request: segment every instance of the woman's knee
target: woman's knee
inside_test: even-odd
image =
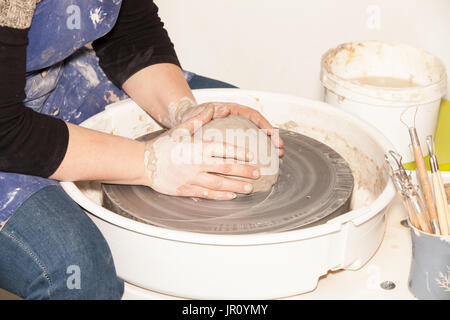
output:
[[[57,252],[54,253],[55,261],[53,273],[55,280],[52,290],[50,290],[51,298],[58,299],[120,299],[123,293],[123,282],[117,276],[111,251],[105,239],[97,227],[81,208],[60,189],[53,190],[54,194],[50,196],[57,198],[53,201],[58,209],[58,230],[52,240],[59,243]]]
[[[67,255],[67,260],[62,261],[50,275],[54,281],[50,290],[50,299],[101,299],[105,300],[114,299],[119,299],[123,296],[124,285],[122,280],[117,277],[113,262],[112,257],[107,257],[102,253],[106,248],[100,243],[97,250],[85,253],[74,251]]]
[[[121,299],[123,292],[123,281],[117,277],[112,255],[108,246],[102,235],[98,231],[94,233],[85,234],[86,237],[82,238],[78,236],[67,238],[72,243],[66,246],[66,250],[55,265],[55,268],[50,276],[55,280],[50,291],[50,299]]]
[[[108,244],[98,229],[89,217],[82,211],[80,207],[69,198],[60,187],[53,186],[43,189],[26,201],[7,224],[4,231],[11,230],[22,244],[35,256],[35,261],[41,266],[42,272],[37,279],[31,279],[31,283],[36,285],[29,288],[26,298],[35,299],[120,299],[123,293],[123,281],[117,277],[113,260]],[[48,285],[48,290],[39,290],[44,285]]]

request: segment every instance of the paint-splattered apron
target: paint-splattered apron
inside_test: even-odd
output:
[[[102,36],[111,30],[115,23],[119,12],[122,0],[43,0],[37,6],[28,35],[29,39],[27,50],[27,79],[25,91],[26,95],[25,105],[39,112],[55,116],[69,122],[78,124],[87,118],[103,110],[107,104],[126,98],[125,93],[116,87],[108,80],[98,64],[98,60],[93,51],[84,47],[88,43]],[[36,192],[47,186],[59,183],[53,180],[30,176],[0,172],[0,229],[23,202]],[[187,78],[192,77],[191,73],[184,73]]]

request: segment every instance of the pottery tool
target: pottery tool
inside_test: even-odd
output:
[[[428,233],[432,233],[433,229],[430,223],[424,203],[418,195],[414,187],[410,189],[407,189],[405,193],[405,197],[407,198],[409,204],[414,210],[418,218],[420,225],[420,229]]]
[[[435,147],[434,142],[431,135],[427,137],[427,143],[429,154],[429,159],[431,171],[433,187],[437,212],[439,223],[440,230],[442,235],[449,235],[448,216],[450,213],[448,202],[441,176],[437,159],[435,152]]]
[[[402,158],[397,152],[391,151],[385,155],[385,160],[388,166],[389,173],[391,177],[398,194],[405,208],[406,208],[411,222],[415,227],[420,229],[420,223],[414,209],[410,204],[403,191],[406,182],[409,178],[406,173],[402,166]]]
[[[422,151],[415,124],[415,120],[417,112],[417,108],[416,106],[413,121],[409,121],[409,123],[403,119],[404,114],[409,108],[404,111],[401,116],[401,122],[407,126],[409,133],[413,150],[417,168],[418,172],[418,176],[423,192],[425,198],[426,208],[428,212],[433,230],[433,234],[439,235],[440,233],[438,218],[433,195],[432,189],[430,184],[426,167]]]
[[[447,215],[447,224],[449,233],[450,235],[450,210],[449,203],[448,199],[450,198],[450,192],[446,189],[446,185],[444,185],[442,177],[441,173],[440,175],[439,173],[438,177],[440,181],[440,184],[443,185],[443,192],[445,207]]]
[[[407,210],[409,218],[412,224],[417,228],[421,230],[420,223],[414,209],[410,203],[409,204],[408,200],[402,190],[402,183],[401,179],[399,175],[395,173],[391,173],[391,176],[395,187],[402,202],[404,206]]]
[[[447,197],[448,198],[450,198],[450,184],[445,184],[444,187]]]
[[[431,233],[432,229],[426,209],[416,189],[412,183],[411,178],[403,167],[401,155],[396,152],[391,150],[384,156],[389,169],[394,185],[399,193],[403,203],[408,212],[411,223],[418,229]]]
[[[119,214],[141,222],[171,229],[214,234],[247,234],[261,232],[277,232],[291,230],[321,224],[350,210],[350,204],[354,183],[352,172],[346,161],[335,151],[323,143],[298,133],[291,131],[280,129],[280,135],[284,142],[285,154],[280,162],[280,175],[272,190],[240,196],[230,201],[219,201],[194,198],[167,196],[147,187],[103,184],[103,205],[108,209]],[[137,140],[146,141],[160,135],[162,131],[156,131]]]

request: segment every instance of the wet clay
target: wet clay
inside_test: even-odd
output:
[[[276,182],[279,174],[279,161],[278,152],[268,136],[252,122],[242,117],[234,115],[230,115],[225,118],[218,118],[213,120],[202,127],[201,131],[197,131],[194,137],[198,138],[202,137],[206,141],[224,142],[238,146],[247,148],[254,156],[253,160],[248,164],[258,167],[262,175],[257,179],[250,179],[234,176],[229,178],[236,179],[252,183],[254,188],[253,192],[269,191]],[[241,163],[243,161],[233,161]]]

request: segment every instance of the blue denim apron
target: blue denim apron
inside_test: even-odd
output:
[[[84,46],[88,43],[108,33],[115,24],[120,8],[122,0],[43,0],[37,6],[28,35],[29,39],[27,50],[27,78],[25,91],[26,95],[25,105],[41,113],[48,114],[72,123],[78,124],[93,115],[104,110],[105,105],[127,98],[126,94],[109,81],[98,64],[98,60],[94,52]],[[36,192],[49,185],[57,185],[58,181],[31,176],[0,172],[0,229],[23,202]],[[185,72],[186,79],[191,78],[193,74]]]

